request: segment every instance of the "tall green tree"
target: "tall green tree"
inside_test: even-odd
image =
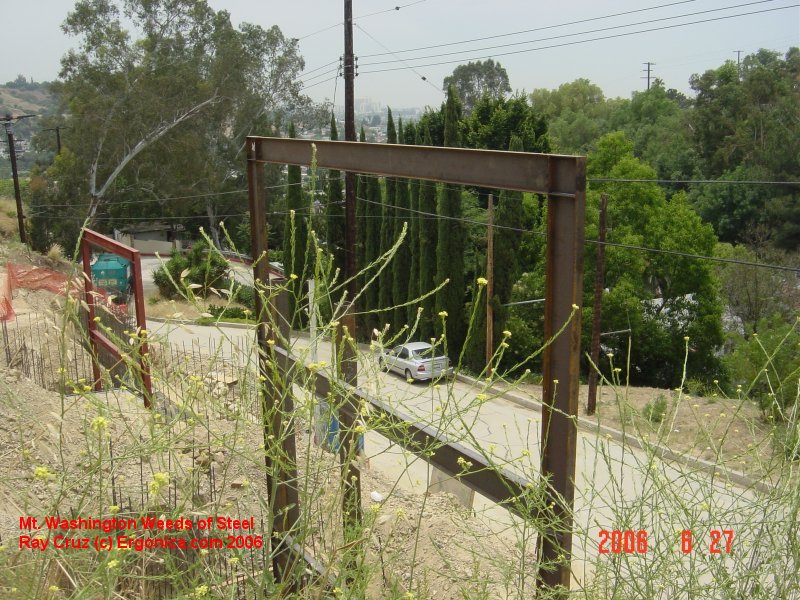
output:
[[[603,330],[610,331],[630,328],[633,341],[630,378],[635,383],[673,387],[681,381],[685,354],[685,337],[689,338],[688,377],[709,379],[719,375],[719,363],[715,352],[722,342],[721,317],[722,311],[717,283],[710,262],[671,254],[648,253],[626,248],[608,248],[606,252],[605,284],[609,291],[603,297]],[[599,185],[588,194],[587,214],[591,220],[587,227],[587,236],[594,235],[600,194],[605,192],[609,195],[608,222],[612,225],[607,237],[609,242],[658,248],[709,256],[713,254],[718,239],[709,225],[704,224],[690,206],[684,193],[674,194],[668,202],[664,190],[655,183],[645,182],[635,184],[611,182]],[[656,179],[654,169],[633,156],[632,143],[621,132],[602,137],[598,144],[598,152],[590,156],[587,173],[590,177],[645,180]],[[588,248],[585,260],[585,285],[584,306],[590,307],[594,272],[594,248]],[[605,341],[619,356],[628,356],[627,338],[616,338]],[[588,339],[590,318],[584,320],[584,340]]]
[[[436,198],[436,185],[431,182],[422,181],[419,185],[419,221],[418,225],[419,263],[419,275],[418,282],[420,295],[428,294],[435,288],[436,280],[438,226]],[[421,340],[428,340],[435,335],[436,309],[435,297],[432,293],[421,301],[422,313],[420,320],[419,332]],[[428,146],[432,145],[430,132],[426,124],[420,123],[419,127],[422,131],[422,144]]]
[[[550,146],[547,134],[547,121],[543,114],[535,109],[524,96],[518,96],[508,99],[485,96],[479,100],[470,116],[464,120],[465,137],[464,145],[471,148],[499,150],[508,150],[512,137],[517,137],[522,145],[521,150],[529,152],[550,152]]]
[[[523,237],[522,229],[525,225],[525,209],[523,205],[523,193],[514,191],[503,190],[498,198],[494,219],[496,227],[494,238],[494,263],[496,267],[493,272],[494,311],[495,319],[494,330],[499,336],[506,327],[507,313],[502,305],[511,301],[512,288],[522,273],[522,266],[520,262],[520,249]],[[516,136],[512,136],[507,150],[519,152],[523,150],[522,140]]]
[[[375,262],[381,254],[381,233],[383,218],[383,210],[382,187],[379,177],[369,176],[366,179],[366,195],[364,205],[364,255],[365,267]],[[367,286],[364,292],[365,329],[370,336],[373,329],[380,329],[383,324],[377,311],[381,308],[380,293],[380,277],[370,283],[378,267],[374,267],[368,271],[363,271],[363,285]]]
[[[409,279],[416,276],[410,269],[411,263],[410,238],[407,234],[395,255],[392,265],[393,279],[392,298],[395,305],[405,304],[409,297]],[[399,239],[402,234],[403,227],[409,224],[411,216],[410,210],[409,183],[406,178],[397,178],[395,184],[395,201],[394,240]],[[393,311],[392,320],[393,331],[399,331],[407,321],[407,307],[398,307]],[[404,141],[404,131],[402,119],[400,119],[398,125],[398,140]]]
[[[383,206],[381,225],[381,253],[387,252],[392,246],[395,240],[393,239],[396,213],[394,208],[396,189],[396,178],[386,177],[386,191]],[[381,309],[387,309],[393,305],[393,270],[391,264],[384,269],[379,278],[379,303]],[[387,143],[397,144],[397,132],[390,107],[387,116]],[[387,313],[385,321],[390,323],[392,319],[392,313]]]
[[[448,89],[453,86],[463,105],[464,114],[470,114],[473,108],[482,98],[487,97],[494,99],[502,99],[512,92],[506,69],[492,59],[484,61],[469,62],[465,65],[460,65],[456,67],[451,75],[444,77],[443,88]]]
[[[367,197],[367,176],[363,175],[357,176],[356,191],[356,222],[357,226],[356,243],[356,268],[359,272],[363,270],[366,264],[366,247],[364,241],[366,230],[366,222],[365,218],[367,207],[366,199]],[[359,142],[366,142],[366,137],[363,125],[360,129]]]
[[[365,283],[364,270],[366,263],[366,248],[365,244],[366,222],[365,216],[367,209],[366,199],[367,195],[367,175],[358,175],[356,182],[356,234],[355,239],[356,265],[358,288],[361,295],[357,308],[357,332],[360,339],[364,341],[369,339],[371,330],[367,323],[367,317],[364,311],[366,306],[366,298],[363,289]],[[360,129],[359,138],[360,143],[367,141],[363,124]]]
[[[79,0],[64,22],[64,32],[76,38],[75,48],[62,58],[60,80],[51,87],[60,104],[59,113],[69,115],[70,134],[64,141],[75,157],[75,167],[84,180],[75,203],[84,205],[83,215],[114,226],[108,219],[110,206],[124,201],[190,196],[195,198],[179,204],[141,203],[138,215],[184,216],[187,210],[204,219],[210,234],[218,241],[219,214],[227,214],[230,203],[243,201],[227,192],[241,188],[244,176],[241,152],[246,134],[266,134],[273,116],[286,105],[305,103],[297,78],[304,65],[296,41],[285,38],[277,26],[267,29],[247,23],[235,29],[227,12],[213,10],[205,0]],[[53,204],[67,204],[60,188],[52,185]]]
[[[419,271],[420,264],[419,223],[419,206],[420,180],[410,180],[409,185],[408,242],[410,256],[409,267],[410,276],[408,283],[408,299],[418,298],[420,294]],[[410,122],[404,130],[404,144],[409,145],[418,145],[422,143],[419,130],[414,123]],[[406,321],[410,326],[416,319],[418,305],[414,304],[407,308]]]
[[[290,312],[295,326],[302,328],[305,324],[305,316],[302,311],[296,310],[297,306],[301,305],[305,287],[305,281],[310,274],[311,267],[307,262],[309,206],[304,200],[304,195],[302,184],[301,168],[297,165],[289,165],[287,169],[287,187],[286,194],[289,217],[285,222],[284,238],[284,271],[288,279],[287,284],[289,291]],[[294,123],[290,123],[289,130],[289,137],[293,139],[296,135]]]
[[[796,181],[800,166],[800,122],[797,118],[797,108],[800,103],[800,88],[796,85],[800,74],[800,49],[793,47],[782,58],[778,53],[763,49],[746,57],[739,66],[730,61],[720,67],[692,77],[690,83],[696,94],[695,107],[690,116],[697,151],[702,161],[705,177],[722,181],[739,180]],[[743,241],[748,231],[760,226],[767,226],[772,233],[772,243],[778,247],[790,250],[800,248],[800,188],[795,185],[755,185],[739,184],[733,189],[725,184],[692,189],[692,200],[701,215],[713,224],[719,236],[729,242]]]
[[[342,186],[342,179],[340,171],[332,169],[328,172],[327,185],[326,212],[326,248],[333,258],[333,271],[339,270],[339,278],[343,277],[345,262],[345,218],[344,196]],[[330,130],[330,139],[334,141],[338,140],[338,134],[335,116],[331,113]]]
[[[438,233],[436,281],[437,285],[449,282],[436,293],[436,312],[445,316],[445,332],[451,357],[458,357],[465,339],[464,300],[465,293],[464,268],[464,255],[466,243],[466,231],[462,221],[461,201],[462,185],[445,184],[439,194],[437,209],[439,218]],[[445,146],[456,147],[460,146],[459,125],[461,114],[461,107],[455,88],[451,85],[448,89],[445,111],[445,127],[444,138]],[[441,325],[437,325],[437,333],[442,333]]]

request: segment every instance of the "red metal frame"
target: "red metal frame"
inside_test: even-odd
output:
[[[83,229],[80,246],[82,259],[85,297],[88,308],[88,336],[92,351],[92,360],[94,380],[94,388],[97,392],[102,389],[100,367],[97,356],[98,345],[120,360],[122,355],[118,347],[99,330],[95,321],[95,296],[91,273],[91,247],[97,247],[125,258],[131,262],[134,282],[135,313],[137,325],[137,337],[146,338],[146,322],[140,252],[137,250],[89,229]],[[153,391],[148,359],[148,345],[145,339],[141,343],[139,361],[144,389],[144,403],[146,408],[150,408]]]

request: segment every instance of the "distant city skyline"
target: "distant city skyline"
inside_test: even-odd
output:
[[[601,3],[583,0],[555,4],[533,0],[498,0],[490,5],[482,0],[354,0],[354,34],[359,76],[356,80],[356,98],[398,108],[437,106],[443,101],[442,80],[460,63],[492,57],[507,69],[513,90],[552,89],[581,77],[598,84],[608,97],[629,97],[632,92],[646,89],[644,62],[653,63],[652,77],[662,79],[667,86],[689,94],[689,76],[734,60],[765,48],[783,53],[800,43],[800,9],[790,1],[728,2],[717,0],[689,0],[669,2],[654,0],[644,5],[634,0],[610,0]],[[306,92],[313,100],[343,102],[343,85],[336,73],[342,49],[342,1],[296,0],[290,3],[243,0],[208,0],[213,9],[228,11],[235,26],[248,21],[266,28],[277,24],[287,37],[296,37],[307,67],[301,77]],[[74,4],[66,0],[39,0],[14,6],[14,21],[6,20],[6,30],[0,40],[0,83],[12,80],[20,74],[38,81],[57,79],[61,56],[77,42],[63,34],[59,27]]]

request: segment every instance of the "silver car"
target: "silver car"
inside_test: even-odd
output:
[[[379,367],[386,370],[391,370],[403,375],[406,379],[415,381],[430,380],[452,375],[453,371],[448,357],[444,356],[438,348],[434,350],[431,344],[423,342],[412,342],[397,346],[390,350],[384,351],[378,358]]]

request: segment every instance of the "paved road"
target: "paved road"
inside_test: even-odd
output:
[[[640,514],[639,521],[625,524],[625,528],[649,531],[651,545],[675,545],[674,532],[690,526],[686,510],[692,509],[693,519],[710,508],[704,505],[711,499],[716,514],[729,514],[732,520],[727,526],[736,529],[735,520],[748,518],[745,512],[756,509],[753,493],[725,483],[722,474],[713,476],[663,461],[641,450],[628,447],[590,431],[579,430],[577,449],[575,512],[576,526],[585,534],[573,536],[575,581],[584,580],[585,561],[596,557],[600,529],[620,528],[618,510],[624,506],[629,514]],[[361,356],[359,377],[369,389],[421,422],[432,424],[469,446],[492,452],[495,459],[532,481],[539,477],[541,414],[501,397],[491,396],[483,403],[474,401],[481,391],[462,381],[453,381],[448,385],[408,384],[401,376],[378,372],[373,356],[367,350]],[[425,490],[429,475],[427,464],[395,447],[375,432],[368,432],[366,446],[373,468],[394,477],[400,487],[418,492]],[[177,326],[154,322],[147,325],[155,333],[168,336],[170,341],[210,348],[229,342],[241,348],[253,340],[253,329]],[[515,520],[507,511],[476,495],[475,510],[488,528],[500,531]],[[300,335],[294,340],[295,352],[302,353],[307,363],[311,362],[308,335]],[[317,361],[330,360],[330,342],[319,343]],[[658,527],[654,515],[662,509],[670,513],[661,515]]]

